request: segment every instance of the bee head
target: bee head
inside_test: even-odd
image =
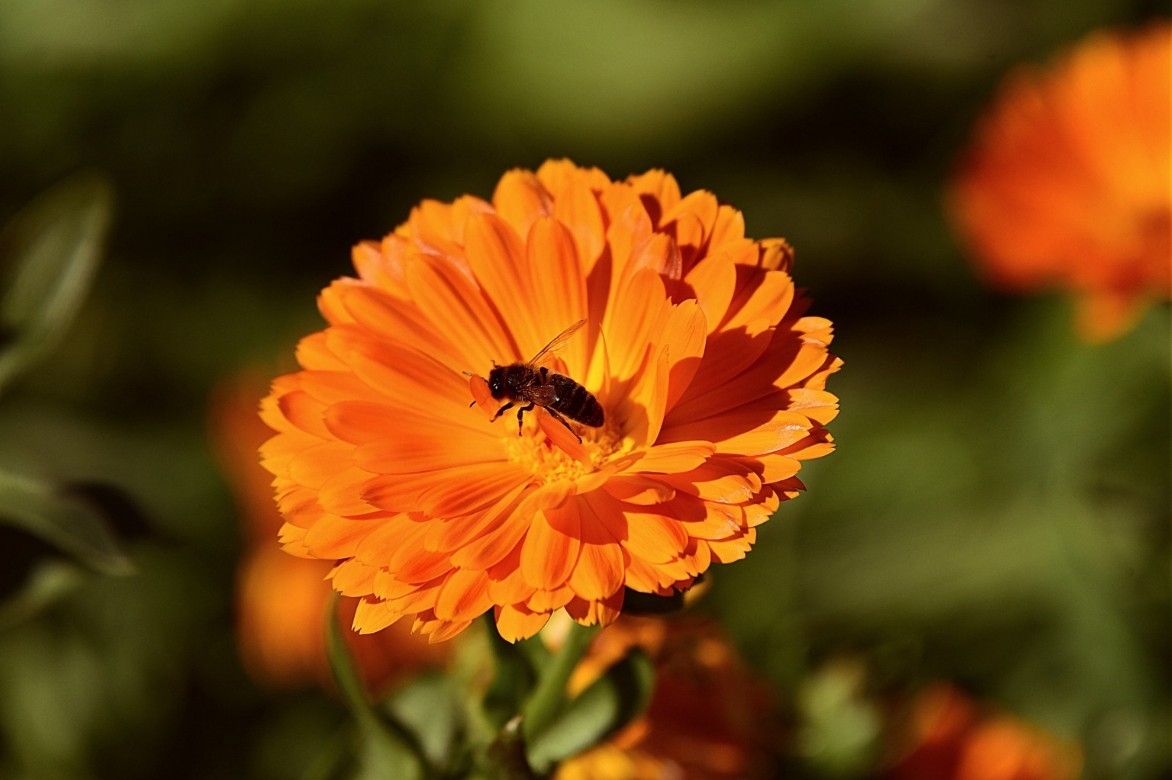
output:
[[[493,398],[499,400],[505,397],[506,393],[505,372],[505,367],[501,366],[496,366],[490,371],[487,382]]]

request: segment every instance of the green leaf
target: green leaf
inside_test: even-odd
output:
[[[368,699],[345,642],[337,609],[338,597],[335,593],[333,607],[327,611],[326,624],[327,656],[334,679],[359,728],[359,771],[356,777],[364,779],[397,778],[404,780],[423,780],[424,766],[412,733],[389,714],[380,714],[372,706]]]
[[[593,638],[599,630],[599,625],[584,626],[575,622],[570,624],[569,630],[560,648],[542,663],[537,684],[524,704],[522,728],[525,739],[529,741],[542,732],[566,706],[566,688],[572,673],[587,651]]]
[[[34,202],[12,220],[0,234],[0,391],[16,376],[50,351],[61,339],[72,322],[89,289],[99,262],[112,211],[112,192],[105,179],[94,174],[81,174],[61,184]]]
[[[61,560],[41,561],[33,570],[19,591],[0,605],[0,632],[9,629],[34,617],[82,585],[90,575],[75,564]]]
[[[451,762],[458,740],[465,728],[463,713],[452,687],[450,678],[440,673],[429,673],[412,680],[394,693],[384,706],[399,722],[418,736],[419,746],[426,758],[435,766],[448,766]]]
[[[798,694],[797,703],[802,724],[798,737],[799,750],[810,766],[816,768],[819,774],[830,777],[858,777],[873,765],[875,749],[882,724],[877,708],[864,696],[865,673],[862,667],[847,661],[831,665],[808,677]]]
[[[503,728],[508,721],[520,712],[523,704],[537,683],[537,668],[534,654],[538,647],[545,648],[539,640],[534,640],[511,643],[500,637],[490,614],[486,632],[494,660],[494,674],[483,700],[483,708],[487,716],[497,729]]]
[[[650,658],[640,650],[636,649],[609,669],[606,674],[575,698],[542,730],[531,738],[528,750],[530,764],[539,772],[549,771],[556,762],[574,755],[598,743],[619,730],[640,714],[647,706],[654,688],[655,672]]]
[[[7,523],[24,530],[52,544],[92,570],[109,575],[125,575],[133,572],[133,566],[119,548],[105,520],[95,507],[46,482],[6,472],[0,471],[0,523]]]
[[[489,744],[479,765],[473,767],[473,778],[488,780],[539,780],[530,765],[525,752],[524,738],[521,728],[521,716],[517,715],[505,724],[494,740]]]

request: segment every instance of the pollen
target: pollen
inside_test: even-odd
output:
[[[519,436],[513,424],[505,427],[509,433],[502,438],[509,460],[531,471],[540,485],[561,480],[576,480],[605,469],[609,461],[633,450],[636,446],[632,438],[622,436],[617,426],[608,423],[600,428],[581,428],[582,444],[570,438],[568,442],[554,439],[541,427],[534,415],[528,415]],[[553,426],[561,426],[554,421]]]

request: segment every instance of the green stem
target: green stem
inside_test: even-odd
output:
[[[339,595],[335,592],[326,616],[326,632],[327,654],[332,675],[339,691],[348,709],[353,715],[364,737],[364,745],[369,754],[366,761],[376,767],[397,767],[397,777],[419,777],[425,773],[426,762],[417,740],[412,732],[387,713],[381,715],[375,711],[366,694],[364,686],[345,641],[338,612]]]
[[[536,688],[523,709],[522,731],[527,742],[548,727],[565,703],[567,682],[598,630],[598,626],[585,627],[573,622],[562,649],[550,659],[549,665],[543,669]]]
[[[326,632],[327,654],[333,679],[348,708],[363,728],[377,725],[378,720],[367,699],[364,688],[344,638],[338,613],[339,595],[335,592],[326,613]]]

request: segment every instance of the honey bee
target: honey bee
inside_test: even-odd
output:
[[[594,395],[569,377],[550,371],[548,367],[536,365],[540,360],[564,343],[585,324],[584,318],[568,327],[552,340],[527,362],[519,362],[501,366],[495,364],[488,376],[487,383],[493,399],[506,400],[493,417],[494,421],[506,411],[518,404],[527,404],[517,409],[518,431],[520,436],[524,414],[539,406],[560,422],[581,442],[581,437],[569,424],[568,419],[590,427],[601,427],[604,422],[604,411]]]

